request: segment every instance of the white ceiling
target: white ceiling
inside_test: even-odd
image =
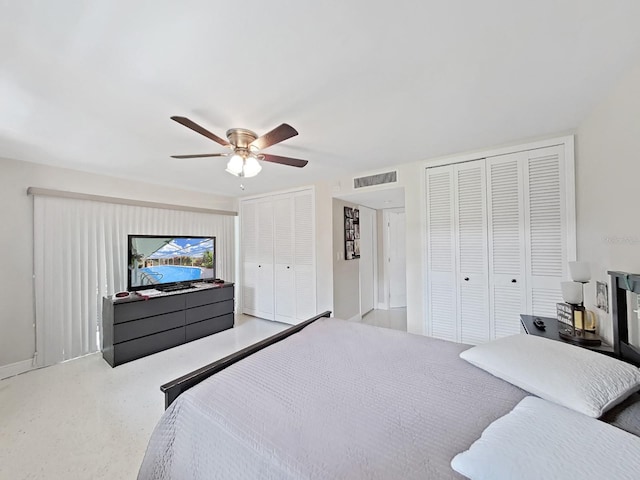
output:
[[[194,1],[127,0],[78,1],[14,0],[0,3],[0,156],[236,196],[259,193],[447,154],[573,130],[622,75],[640,61],[640,3],[636,0],[568,0],[402,1],[330,0],[318,2],[296,0]],[[187,116],[222,137],[229,127],[244,127],[261,134],[286,121],[301,133],[266,152],[310,160],[304,170],[265,163],[262,173],[239,188],[240,180],[225,173],[225,159],[174,160],[172,154],[223,152],[224,148],[168,119],[172,115]]]

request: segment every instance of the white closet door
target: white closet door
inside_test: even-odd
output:
[[[275,286],[275,320],[291,324],[295,318],[295,297],[292,293],[295,287],[294,262],[294,245],[293,212],[292,199],[290,195],[280,195],[273,198],[274,240]]]
[[[454,182],[456,203],[454,228],[456,243],[456,255],[458,291],[459,340],[464,343],[477,344],[490,340],[488,288],[487,229],[485,164],[484,159],[454,166]]]
[[[294,230],[295,296],[295,321],[301,321],[307,319],[317,314],[316,307],[315,243],[315,215],[314,194],[312,189],[294,193],[293,198]]]
[[[520,333],[519,313],[526,313],[526,279],[525,268],[526,264],[525,243],[523,183],[522,167],[528,157],[526,151],[487,159],[486,163],[487,173],[488,250],[489,258],[489,287],[491,319],[491,339]]]
[[[241,249],[243,261],[242,262],[242,304],[243,312],[250,315],[257,315],[257,293],[256,289],[257,285],[258,267],[258,252],[257,248],[258,242],[257,214],[256,203],[247,201],[241,204]]]
[[[267,319],[280,321],[293,324],[316,315],[315,238],[315,217],[314,192],[310,189],[297,192],[269,196],[257,199],[241,201],[241,207],[243,288],[243,311],[248,314]]]
[[[274,246],[273,211],[273,204],[271,200],[261,200],[256,204],[256,208],[258,232],[257,257],[258,268],[257,271],[257,295],[256,315],[261,318],[272,320],[274,319],[274,267],[273,252]]]
[[[567,230],[564,155],[564,147],[558,146],[528,151],[524,168],[526,245],[529,253],[527,257],[528,287],[527,311],[534,315],[556,317],[556,303],[562,301],[560,283],[565,276],[567,267],[567,255],[566,246]]]
[[[453,166],[445,166],[426,169],[426,178],[427,270],[428,274],[427,289],[427,303],[428,321],[427,330],[431,336],[453,341],[458,341],[458,332],[456,302],[456,263],[454,229],[454,203]]]

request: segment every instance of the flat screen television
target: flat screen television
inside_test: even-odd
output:
[[[147,289],[154,289],[166,291],[187,288],[194,282],[212,281],[215,277],[215,249],[216,237],[189,236],[128,235],[128,279],[127,290],[132,291]]]

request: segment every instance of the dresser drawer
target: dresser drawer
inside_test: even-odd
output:
[[[113,334],[113,343],[119,343],[137,338],[183,326],[185,323],[185,315],[184,310],[170,313],[117,324],[114,325]]]
[[[233,299],[234,289],[232,285],[228,287],[220,287],[208,288],[201,291],[191,292],[186,296],[186,308],[190,308],[228,300]]]
[[[114,305],[114,323],[120,323],[136,319],[148,317],[181,310],[185,308],[185,295],[171,295],[164,297],[154,298],[132,302],[117,304]]]
[[[114,360],[114,366],[161,351],[185,343],[185,331],[184,327],[178,328],[132,340],[120,343],[113,346]]]
[[[189,324],[186,327],[186,342],[193,340],[219,332],[233,327],[234,323],[234,316],[233,313],[221,316],[195,323]]]
[[[186,310],[186,325],[226,314],[233,313],[234,304],[233,300],[227,300],[225,301],[211,304],[193,308]]]

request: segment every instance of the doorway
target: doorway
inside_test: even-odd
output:
[[[334,296],[336,285],[340,285],[339,291],[348,290],[353,291],[353,286],[345,285],[345,281],[352,282],[359,292],[358,305],[361,322],[375,325],[406,330],[406,292],[405,217],[404,213],[405,195],[404,188],[396,187],[334,196],[335,198],[349,203],[358,208],[360,217],[360,258],[352,261],[348,259],[349,266],[357,266],[358,273],[356,278],[344,273],[343,257],[344,241],[342,223],[334,221]],[[342,299],[334,297],[334,311]],[[341,215],[340,211],[336,210],[333,215]]]
[[[405,224],[405,214],[404,209],[389,209],[385,211],[386,222],[385,220],[387,242],[385,242],[386,247],[387,245],[385,259],[388,265],[388,275],[386,275],[386,281],[388,284],[388,290],[389,308],[395,308],[406,307],[406,267]]]

